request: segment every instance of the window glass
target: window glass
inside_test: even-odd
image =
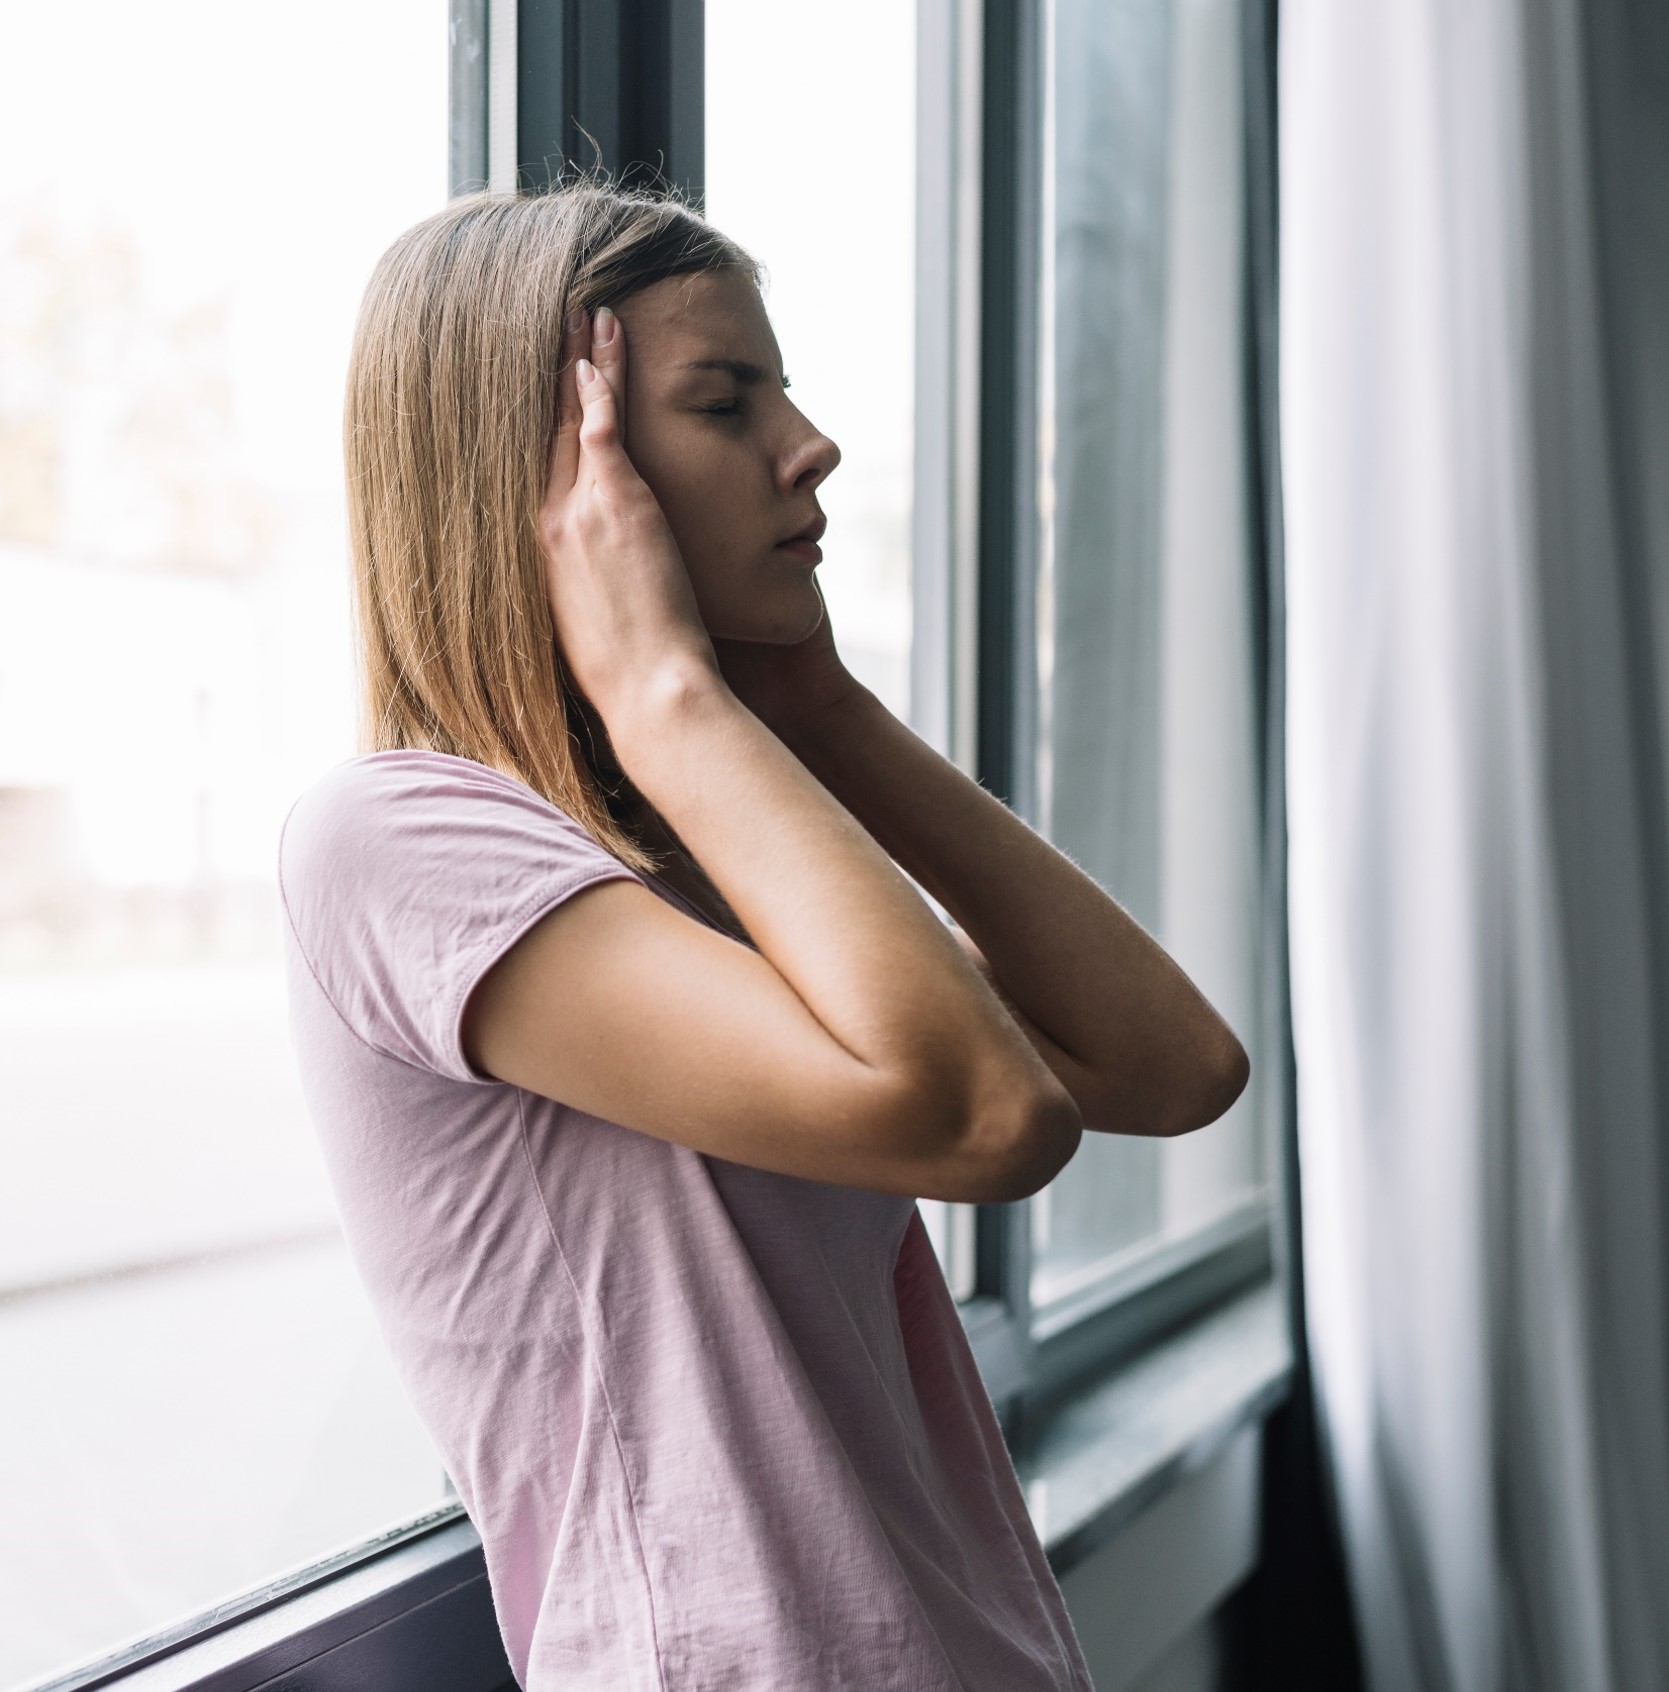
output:
[[[1249,1045],[1256,1026],[1258,803],[1244,382],[1241,165],[1237,10],[1230,0],[1098,4],[1055,0],[1046,39],[1044,234],[1040,378],[1041,521],[1038,608],[1037,792],[1042,827],[1165,943]],[[1249,1201],[1264,1185],[1251,1092],[1218,1125],[1173,1143],[1090,1135],[1063,1175],[1033,1202],[1033,1306],[1055,1304],[1156,1243],[1191,1233]]]
[[[766,267],[766,298],[798,404],[841,447],[842,463],[819,494],[830,523],[819,576],[839,646],[847,665],[898,717],[908,718],[911,621],[910,541],[912,516],[916,76],[916,7],[900,0],[851,0],[837,8],[782,5],[779,0],[706,0],[706,211],[713,223],[747,248]],[[920,1207],[954,1291],[972,1291],[973,1213],[925,1200]]]
[[[342,1243],[288,1050],[274,861],[286,803],[321,770],[355,750],[339,446],[341,393],[352,320],[372,262],[391,237],[445,200],[447,11],[438,0],[309,0],[258,9],[197,0],[12,7],[0,69],[0,1131],[6,1175],[0,1186],[0,1686],[12,1686],[160,1628],[440,1501],[442,1472],[390,1375]]]

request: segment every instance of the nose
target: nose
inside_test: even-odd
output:
[[[785,490],[803,492],[816,488],[841,462],[840,449],[833,440],[819,431],[804,418],[799,417],[800,431],[781,461],[779,473]]]

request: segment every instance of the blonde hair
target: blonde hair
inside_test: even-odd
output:
[[[726,268],[759,278],[750,257],[677,199],[624,191],[590,178],[536,194],[477,194],[459,198],[400,237],[376,265],[358,318],[348,373],[344,438],[366,750],[421,748],[469,758],[516,777],[581,823],[614,855],[641,872],[654,862],[612,811],[591,750],[574,730],[586,706],[564,673],[544,584],[545,563],[536,527],[556,424],[564,320],[574,307],[589,312],[670,277]]]

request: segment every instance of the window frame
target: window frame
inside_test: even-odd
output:
[[[244,1594],[191,1620],[37,1684],[31,1692],[85,1692],[114,1687],[137,1692],[318,1692],[347,1685],[400,1686],[403,1692],[514,1692],[497,1625],[480,1540],[458,1506],[433,1510],[366,1543]]]
[[[1041,222],[1043,0],[918,0],[915,468],[911,712],[916,731],[1025,817],[1035,816],[1033,575],[1037,527],[1036,381]],[[509,1692],[513,1684],[495,1624],[480,1542],[460,1505],[447,1505],[146,1639],[39,1683],[34,1692],[256,1692],[316,1692],[346,1684],[395,1684],[420,1692]],[[452,192],[545,183],[564,164],[627,162],[627,180],[666,180],[700,205],[704,183],[704,0],[450,0],[449,174]],[[1273,1274],[1278,1200],[1260,1193],[1204,1228],[1121,1255],[1098,1280],[1043,1310],[1032,1307],[1029,1203],[975,1206],[972,1295],[960,1306],[964,1327],[1011,1446],[1018,1449],[1061,1399]],[[1279,635],[1269,616],[1279,583],[1262,582],[1257,593],[1266,913],[1280,908],[1282,794],[1269,695],[1281,679],[1265,648]],[[1272,1055],[1289,1051],[1282,947],[1271,946],[1266,1015]],[[1253,338],[1247,336],[1247,429],[1270,428]],[[1249,256],[1244,294],[1250,324],[1253,294]]]
[[[1037,422],[1046,0],[918,0],[917,428],[912,711],[917,731],[1029,821],[1037,821],[1034,593],[1038,524]],[[1121,1254],[1089,1285],[1044,1308],[1032,1306],[1030,1201],[976,1207],[973,1295],[961,1308],[976,1360],[1012,1442],[1072,1390],[1273,1273],[1277,1203],[1266,1189],[1200,1229]],[[1268,666],[1259,663],[1257,707],[1267,715]],[[1284,1004],[1284,978],[1272,967],[1264,991]],[[1257,422],[1248,345],[1247,428]],[[1268,767],[1258,771],[1264,813],[1270,804]],[[1241,291],[1251,320],[1249,260]],[[1265,878],[1281,867],[1265,852]]]

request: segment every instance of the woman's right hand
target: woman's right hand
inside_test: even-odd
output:
[[[688,677],[693,671],[723,685],[711,642],[701,621],[687,571],[659,503],[629,460],[623,445],[626,355],[624,331],[617,317],[604,307],[589,324],[582,312],[569,317],[559,392],[559,413],[546,492],[537,519],[546,562],[546,588],[560,650],[570,678],[612,729],[616,716],[663,678]]]

